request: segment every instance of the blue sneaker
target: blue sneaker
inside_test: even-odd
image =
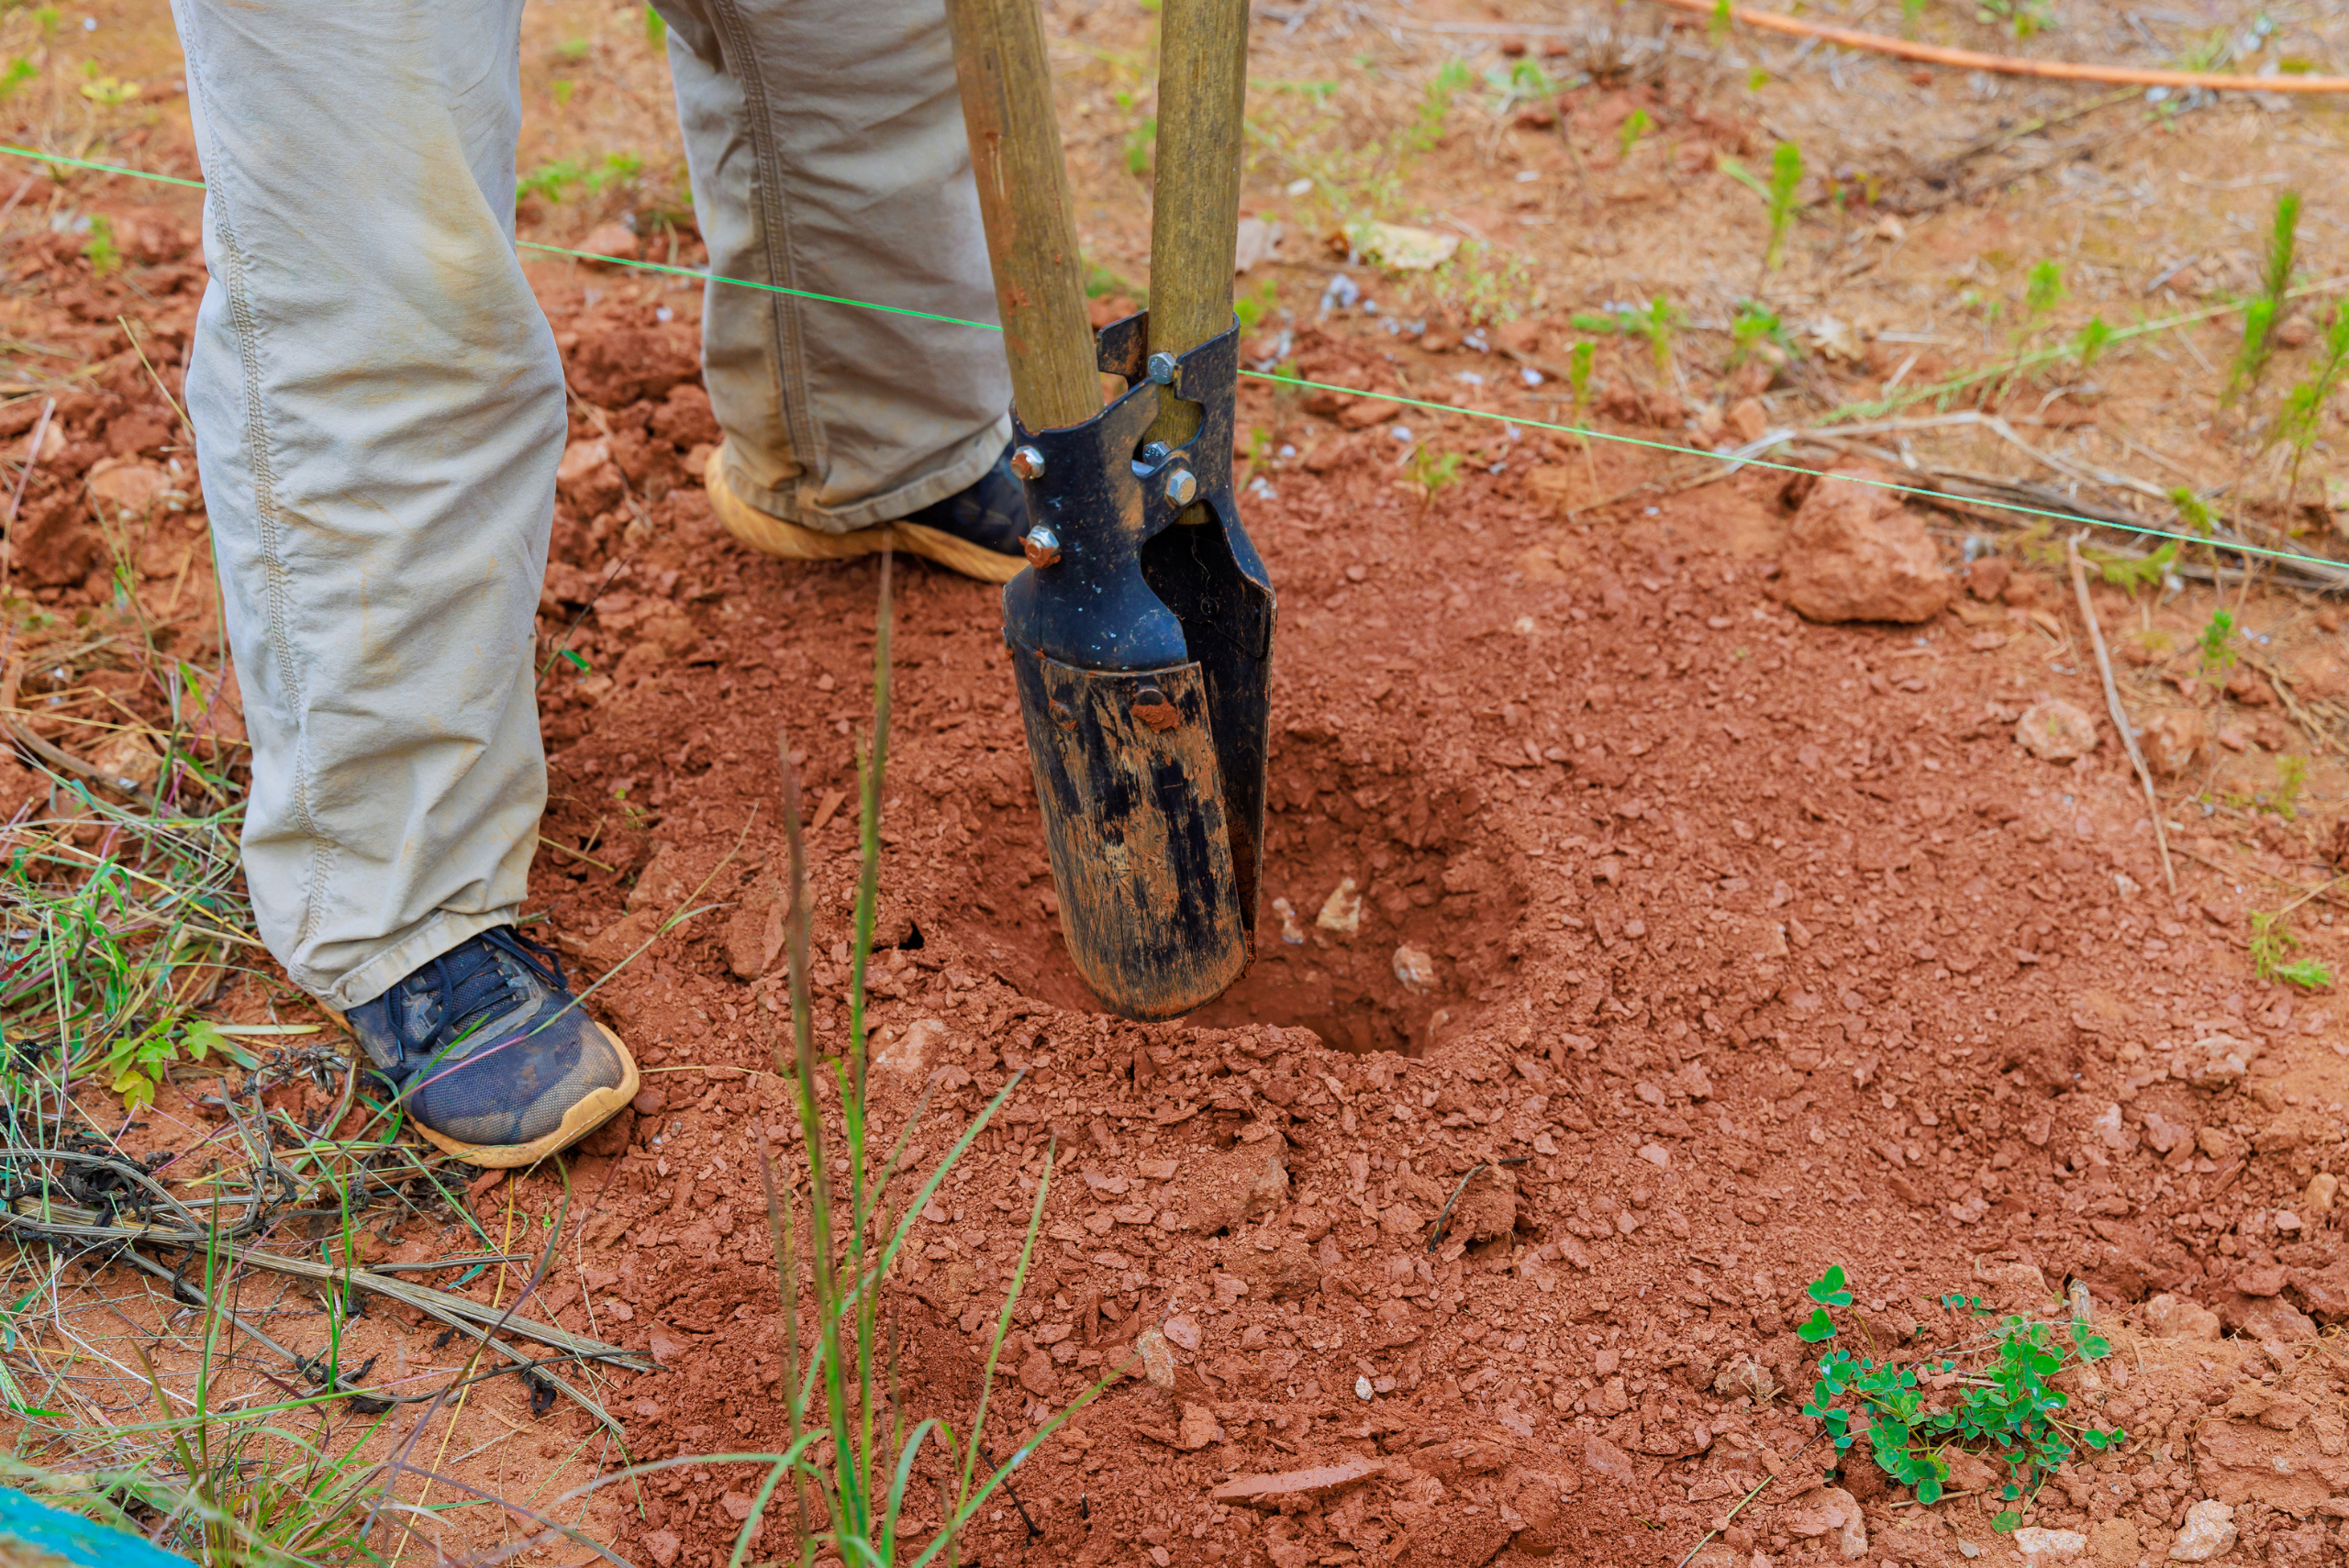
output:
[[[578,1141],[630,1102],[640,1084],[638,1066],[620,1039],[588,1016],[571,994],[555,953],[508,927],[484,930],[417,969],[376,999],[350,1009],[346,1019],[374,1067],[392,1084],[416,1129],[431,1143],[471,1164],[494,1168],[528,1166]]]

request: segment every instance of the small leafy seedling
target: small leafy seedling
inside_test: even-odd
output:
[[[2279,980],[2310,990],[2329,987],[2334,982],[2331,968],[2314,958],[2293,956],[2301,946],[2300,938],[2290,929],[2288,910],[2271,913],[2254,912],[2250,916],[2251,930],[2249,951],[2257,977],[2264,981]]]
[[[1943,1497],[1951,1471],[1951,1450],[1978,1452],[2007,1469],[1999,1500],[2013,1505],[1993,1518],[1994,1529],[2009,1533],[2020,1526],[2028,1499],[2074,1454],[2076,1442],[2101,1452],[2126,1440],[2125,1432],[2068,1421],[2068,1396],[2051,1383],[2073,1358],[2090,1363],[2110,1354],[2110,1344],[2081,1320],[2054,1323],[2009,1315],[1991,1328],[1989,1340],[1952,1347],[1937,1358],[1897,1365],[1838,1350],[1820,1357],[1818,1378],[1801,1413],[1819,1420],[1841,1453],[1859,1439],[1852,1417],[1862,1414],[1872,1456],[1889,1478],[1912,1489],[1919,1502],[1929,1506]],[[1837,1265],[1809,1286],[1816,1323],[1827,1318],[1824,1333],[1798,1332],[1816,1343],[1836,1331],[1826,1308],[1851,1303],[1843,1270]],[[1943,1307],[1985,1315],[1977,1297],[1943,1296]],[[1932,1394],[1952,1393],[1946,1404],[1932,1403]]]
[[[1647,309],[1629,313],[1625,317],[1625,328],[1647,338],[1659,378],[1668,381],[1671,377],[1675,335],[1681,315],[1663,295],[1653,297]]]
[[[108,275],[121,264],[121,253],[116,242],[110,219],[103,215],[93,215],[90,220],[89,236],[80,251],[90,262],[94,275],[101,278]]]
[[[2349,304],[2338,304],[2324,337],[2322,350],[2314,372],[2288,393],[2278,423],[2278,433],[2293,449],[2287,495],[2288,506],[2297,495],[2301,464],[2318,437],[2320,422],[2349,368]]]
[[[1722,157],[1718,161],[1718,168],[1753,191],[1765,204],[1769,224],[1760,271],[1764,276],[1780,265],[1786,238],[1798,205],[1797,197],[1805,170],[1798,144],[1781,141],[1773,151],[1770,179],[1765,183],[1733,158]]]
[[[1414,450],[1409,461],[1409,469],[1412,481],[1421,493],[1423,505],[1431,504],[1438,493],[1458,483],[1464,462],[1463,455],[1457,452],[1436,452],[1423,446]]]

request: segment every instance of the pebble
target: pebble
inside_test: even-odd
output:
[[[2236,1543],[2238,1535],[2231,1507],[2215,1499],[2204,1499],[2192,1505],[2169,1554],[2171,1560],[2196,1562],[2211,1561],[2229,1552]]]
[[[2060,698],[2043,697],[2028,708],[2019,720],[2015,733],[2016,742],[2040,760],[2057,762],[2069,762],[2095,750],[2099,740],[2097,722],[2084,708]]]
[[[1414,994],[1424,994],[1435,985],[1437,976],[1433,958],[1425,951],[1408,946],[1398,946],[1394,954],[1392,962],[1393,972],[1397,981]]]
[[[2075,1530],[2024,1527],[2015,1530],[2010,1538],[2012,1543],[2032,1568],[2043,1563],[2071,1561],[2084,1555],[2088,1543],[2086,1537]]]
[[[1362,898],[1354,880],[1349,877],[1341,880],[1324,902],[1318,915],[1317,923],[1322,929],[1343,935],[1350,935],[1359,931],[1362,910]]]
[[[1358,1376],[1354,1385],[1354,1391],[1359,1400],[1369,1401],[1374,1397],[1374,1389],[1370,1379],[1366,1376]]]

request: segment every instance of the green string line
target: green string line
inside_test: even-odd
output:
[[[2349,563],[2299,552],[1989,499],[1845,473],[1835,477],[1907,495],[2010,512],[2020,516],[2102,528],[2186,545],[2204,544],[2234,554],[2339,572],[2349,571]],[[1402,406],[1501,422],[1584,439],[1595,439],[1670,454],[1728,462],[1726,454],[1674,443],[1422,399],[1368,392],[1360,388],[1244,369],[1237,373],[1243,377],[1293,387],[1375,398]],[[773,293],[801,299],[998,332],[998,324],[714,274],[697,270],[523,240],[518,246],[558,255]],[[47,153],[0,143],[0,153],[74,168],[202,190],[205,183],[138,169]],[[1822,471],[1756,457],[1742,460],[1742,465],[1794,474],[1828,477]]]

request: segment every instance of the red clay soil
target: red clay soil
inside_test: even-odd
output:
[[[1787,1472],[1702,1559],[1711,1567],[1865,1558],[1904,1564],[2017,1560],[1973,1495],[1918,1509],[1861,1460],[1821,1486],[1831,1455],[1797,1409],[1815,1351],[1794,1335],[1806,1282],[1843,1263],[1870,1342],[1955,1332],[1938,1301],[1952,1290],[2043,1310],[2076,1281],[2132,1351],[2076,1396],[2135,1440],[2042,1493],[2028,1523],[2084,1532],[2102,1562],[2155,1561],[2199,1497],[2234,1503],[2244,1558],[2338,1562],[2326,1500],[2349,1488],[2332,1363],[2310,1340],[2349,1307],[2333,1232],[2303,1189],[2341,1154],[2333,1005],[2255,982],[2241,948],[2249,899],[2188,862],[2190,895],[2167,895],[2138,788],[2112,743],[2055,766],[2014,743],[2018,714],[2043,692],[2103,713],[2093,664],[2000,606],[1902,628],[1810,625],[1782,605],[1778,483],[1752,475],[1562,524],[1550,501],[1580,451],[1494,433],[1457,484],[1425,495],[1383,428],[1354,431],[1252,389],[1242,417],[1298,451],[1245,506],[1281,594],[1263,953],[1235,991],[1186,1023],[1141,1028],[1096,1012],[1063,956],[993,589],[901,565],[873,1016],[881,1128],[932,1090],[912,1162],[924,1166],[1013,1071],[1026,1073],[1006,1114],[923,1215],[886,1296],[909,1411],[964,1422],[1047,1149],[1058,1164],[991,1420],[1000,1456],[1151,1332],[1172,1349],[1160,1380],[1129,1377],[1027,1458],[963,1560],[986,1563],[1675,1563],[1768,1471]],[[610,974],[595,1004],[640,1054],[651,1087],[570,1168],[584,1245],[542,1293],[547,1313],[651,1353],[662,1371],[614,1380],[636,1457],[782,1447],[781,1326],[753,1123],[787,1152],[797,1136],[769,1070],[783,1019],[779,744],[798,757],[809,805],[818,1043],[844,1043],[855,748],[869,722],[877,566],[781,564],[727,541],[692,477],[715,428],[694,377],[694,293],[546,268],[540,284],[580,392],[540,629],[590,666],[556,665],[544,698],[552,800],[531,897],[579,968]],[[170,433],[119,342],[33,486],[16,567],[63,609],[105,587],[75,502],[104,456],[161,463]],[[618,1517],[616,1548],[659,1568],[724,1562],[756,1480],[749,1466],[672,1471]],[[1307,332],[1298,356],[1331,380],[1369,374],[1379,351]],[[150,339],[166,374],[186,328],[184,286]],[[1234,1476],[1331,1468],[1262,1497]],[[515,1179],[533,1211],[561,1189],[550,1169]],[[711,906],[622,966],[674,911]],[[791,1550],[780,1508],[760,1551]],[[2256,1418],[2298,1397],[2306,1420]]]

